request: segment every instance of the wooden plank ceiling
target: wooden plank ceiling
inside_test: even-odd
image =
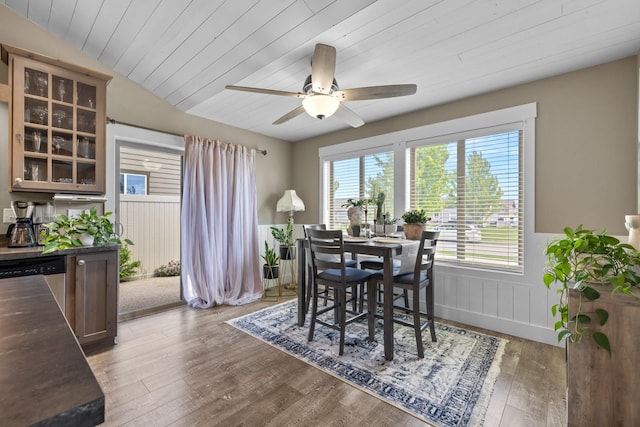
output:
[[[276,127],[270,123],[299,105],[300,99],[224,90],[228,84],[298,92],[310,71],[310,60],[316,43],[332,44],[337,50],[336,78],[341,88],[408,83],[418,84],[417,95],[393,99],[348,102],[348,107],[369,122],[474,95],[637,54],[640,50],[640,1],[636,0],[286,0],[0,0],[0,5],[5,5],[112,68],[185,112],[293,142],[349,127],[333,116],[321,121],[304,114]]]

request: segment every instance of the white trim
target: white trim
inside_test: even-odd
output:
[[[184,141],[183,137],[136,127],[119,124],[110,124],[107,126],[106,171],[106,194],[105,211],[115,212],[116,220],[118,215],[119,197],[119,171],[117,170],[120,143],[140,144],[146,146],[150,146],[180,153],[184,153]]]
[[[320,177],[319,184],[321,221],[327,222],[324,216],[326,176],[325,161],[362,154],[359,149],[368,153],[394,150],[394,167],[396,172],[394,183],[395,215],[407,206],[406,183],[408,171],[406,149],[430,138],[441,138],[468,132],[472,134],[480,129],[497,128],[513,129],[514,124],[523,129],[523,145],[522,149],[523,175],[524,268],[523,273],[492,271],[438,263],[435,274],[436,292],[436,316],[461,322],[553,345],[558,345],[553,326],[556,319],[551,316],[550,307],[556,302],[557,296],[554,289],[546,289],[542,281],[546,260],[544,252],[547,243],[553,236],[535,233],[535,119],[538,115],[536,102],[518,106],[358,140],[319,148]],[[406,174],[399,174],[398,170],[404,170]]]
[[[334,155],[340,156],[353,152],[370,149],[374,152],[384,151],[382,147],[389,146],[400,141],[404,142],[468,131],[518,122],[537,117],[537,103],[530,103],[521,105],[441,122],[403,130],[319,148],[319,158],[328,158]]]

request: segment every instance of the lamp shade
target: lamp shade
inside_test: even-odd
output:
[[[297,195],[295,190],[285,190],[284,195],[278,200],[276,208],[277,212],[287,212],[304,211],[305,207],[304,203]]]
[[[330,95],[322,94],[314,94],[305,98],[302,103],[305,110],[309,115],[315,118],[321,119],[329,117],[335,113],[338,108],[340,103],[339,100]]]

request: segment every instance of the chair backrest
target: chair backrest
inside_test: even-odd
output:
[[[319,230],[326,230],[326,224],[306,224],[308,225],[304,225],[303,227],[305,238],[307,238],[307,231],[308,229]]]
[[[437,241],[440,233],[439,231],[431,231],[423,230],[421,236],[419,247],[416,258],[416,262],[414,272],[414,280],[420,281],[422,271],[426,271],[426,278],[431,280],[433,276],[433,267]]]
[[[336,269],[341,270],[344,278],[345,272],[345,266],[343,234],[341,230],[323,230],[307,229],[307,238],[311,256],[313,276],[317,276],[318,272],[327,269]]]

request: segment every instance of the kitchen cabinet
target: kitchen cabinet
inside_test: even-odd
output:
[[[2,45],[2,59],[9,67],[9,83],[12,93],[10,101],[11,119],[11,191],[34,191],[64,193],[103,194],[105,190],[106,89],[110,76],[58,61],[54,59],[9,46]]]
[[[68,319],[81,345],[97,343],[114,345],[117,332],[118,270],[118,245],[110,249],[99,252],[80,253],[67,256],[67,277],[68,297],[71,292],[74,300],[71,306],[75,308],[74,313],[67,312]]]

